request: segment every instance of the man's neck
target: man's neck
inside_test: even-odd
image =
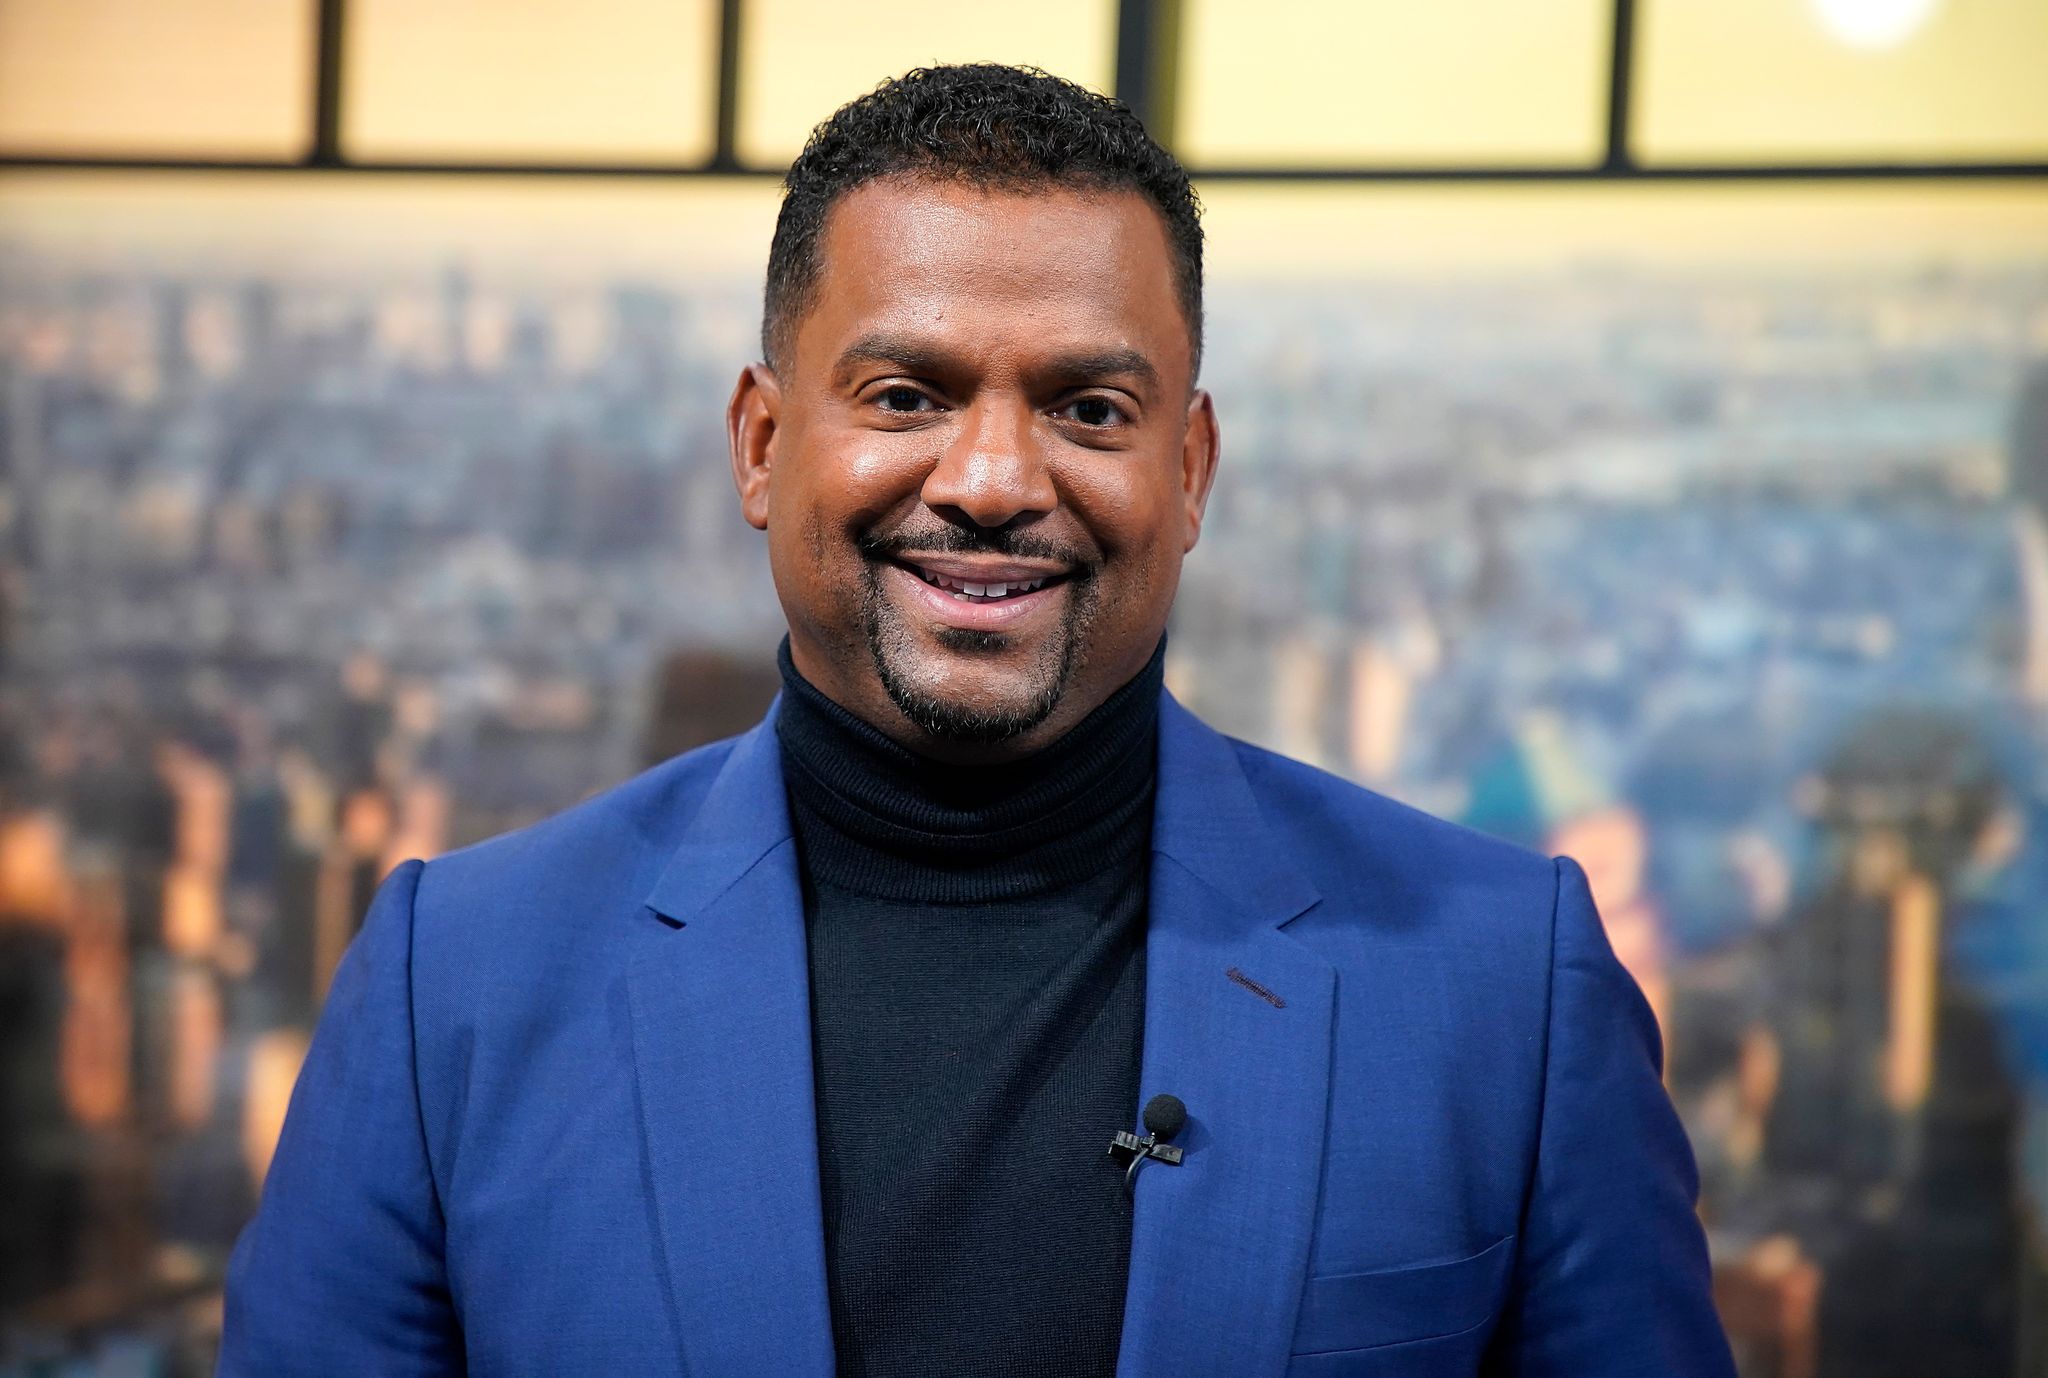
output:
[[[1038,893],[1077,883],[1149,839],[1162,663],[1160,655],[1063,737],[1025,758],[988,765],[966,766],[934,761],[896,743],[821,693],[798,672],[786,649],[780,656],[785,689],[776,725],[794,821],[812,877],[864,894],[930,902],[979,902]]]

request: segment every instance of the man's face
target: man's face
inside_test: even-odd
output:
[[[1028,752],[1059,736],[1144,666],[1163,632],[1184,555],[1194,545],[1217,458],[1217,433],[1208,397],[1193,390],[1191,345],[1163,220],[1147,199],[1126,191],[988,190],[942,181],[894,179],[864,184],[835,203],[824,229],[814,294],[775,373],[756,365],[743,372],[728,414],[735,472],[747,520],[765,532],[797,669],[828,696],[915,750],[955,759],[991,759]]]

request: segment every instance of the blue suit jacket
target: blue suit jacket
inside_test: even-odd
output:
[[[1646,1005],[1606,943],[1580,871],[1432,819],[1302,765],[1215,734],[1167,697],[1162,705],[1140,1100],[1171,1091],[1188,1105],[1185,1164],[1140,1173],[1119,1375],[1729,1378],[1733,1366],[1712,1309],[1691,1154],[1658,1078],[1658,1036]],[[749,734],[682,756],[537,827],[393,873],[341,968],[295,1094],[260,1208],[230,1265],[222,1373],[229,1375],[825,1375],[833,1369],[816,1162],[806,952],[796,860],[771,718]]]

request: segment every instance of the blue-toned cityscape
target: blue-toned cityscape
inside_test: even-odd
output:
[[[1824,273],[1591,266],[1478,280],[1218,281],[1211,290],[1207,375],[1225,426],[1225,467],[1169,635],[1169,684],[1210,721],[1445,815],[1585,862],[1615,946],[1651,998],[1668,1040],[1668,1080],[1697,1148],[1721,1306],[1749,1378],[2048,1375],[2048,254],[2033,262],[1903,261]],[[538,818],[677,750],[745,727],[772,695],[780,617],[757,536],[737,516],[720,417],[758,323],[752,280],[486,283],[452,250],[428,271],[293,272],[204,259],[109,271],[50,244],[0,241],[0,1192],[0,1374],[206,1373],[225,1253],[249,1212],[324,985],[386,868]]]

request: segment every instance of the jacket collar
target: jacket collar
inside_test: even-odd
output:
[[[1271,829],[1255,798],[1236,744],[1204,723],[1168,693],[1161,694],[1159,780],[1154,820],[1153,851],[1173,860],[1217,894],[1231,900],[1238,917],[1251,924],[1273,926],[1283,925],[1315,905],[1320,896],[1294,863],[1290,846]]]
[[[761,722],[737,739],[687,825],[670,859],[646,899],[646,905],[657,914],[679,925],[703,912],[766,855],[792,838],[792,831],[774,726],[783,699],[778,693]]]

